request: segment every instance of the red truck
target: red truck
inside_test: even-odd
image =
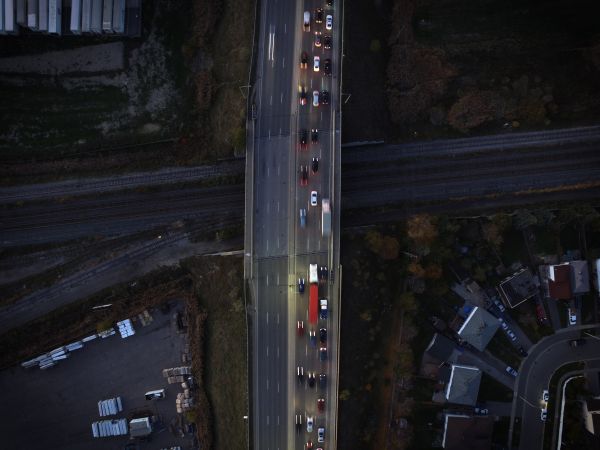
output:
[[[309,322],[312,324],[316,324],[318,320],[318,283],[311,283],[310,287],[309,306]]]

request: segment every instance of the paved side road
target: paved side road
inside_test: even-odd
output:
[[[480,352],[474,349],[465,349],[459,359],[460,362],[472,365],[480,368],[484,372],[511,390],[514,389],[515,378],[507,374],[505,370],[506,364],[497,358],[486,352]]]

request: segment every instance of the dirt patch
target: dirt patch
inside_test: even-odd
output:
[[[485,134],[511,128],[539,129],[591,123],[600,114],[600,41],[591,12],[598,9],[596,3],[588,0],[569,1],[555,0],[549,3],[527,2],[516,3],[497,0],[490,0],[474,3],[467,0],[448,0],[442,1],[410,0],[394,4],[389,42],[390,54],[387,69],[388,104],[396,138],[456,136],[467,133]]]

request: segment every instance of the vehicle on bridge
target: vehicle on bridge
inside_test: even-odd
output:
[[[310,31],[310,13],[309,11],[305,11],[303,17],[303,27],[304,31]]]
[[[310,284],[309,301],[309,322],[313,325],[317,323],[318,319],[318,287],[319,279],[317,271],[317,264],[309,264],[309,280]]]
[[[329,199],[322,199],[322,236],[325,237],[331,235],[331,212]]]
[[[321,299],[320,302],[320,317],[322,320],[326,320],[328,316],[328,300],[326,299]]]

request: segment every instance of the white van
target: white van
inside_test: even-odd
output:
[[[305,11],[304,14],[303,27],[304,31],[310,31],[310,13],[309,11]]]
[[[162,399],[165,398],[165,392],[164,388],[159,390],[155,390],[146,392],[145,395],[146,400],[158,399]]]

